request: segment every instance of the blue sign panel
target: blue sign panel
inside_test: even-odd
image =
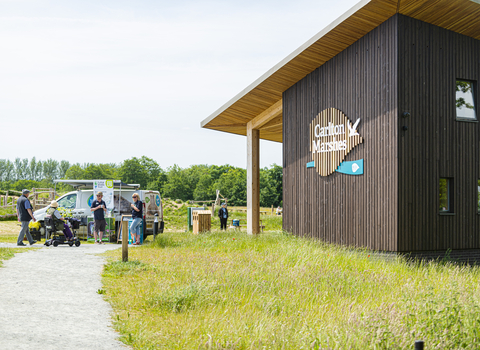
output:
[[[351,161],[346,161],[341,163],[336,170],[338,172],[350,175],[362,175],[364,171],[363,163],[363,159],[359,159],[361,160]]]

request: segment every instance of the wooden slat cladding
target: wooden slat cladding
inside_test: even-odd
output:
[[[302,236],[312,236],[328,242],[352,246],[359,246],[382,250],[397,251],[397,125],[397,16],[394,16],[370,32],[283,93],[283,110],[284,208],[284,228]],[[363,143],[354,148],[344,160],[364,159],[364,175],[352,176],[335,172],[331,175],[322,178],[313,168],[306,168],[306,163],[311,161],[309,125],[319,112],[334,107],[341,111],[352,121],[362,118],[357,130],[363,138]]]
[[[399,130],[405,125],[409,130],[399,132],[399,251],[420,251],[454,249],[469,249],[480,248],[479,219],[477,212],[477,181],[480,177],[479,146],[479,122],[456,122],[455,89],[456,78],[476,81],[476,100],[478,117],[480,98],[478,81],[480,74],[480,41],[406,16],[399,17],[399,115],[406,111],[411,113],[411,117],[399,119]],[[440,177],[453,179],[452,197],[453,201],[453,215],[439,215],[439,181]]]

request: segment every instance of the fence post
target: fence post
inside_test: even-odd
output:
[[[417,350],[424,350],[424,341],[422,340],[418,340],[416,341],[415,342],[414,349]]]
[[[33,211],[36,211],[36,209],[38,198],[38,194],[36,192],[36,188],[32,188],[32,191],[34,195],[32,199],[33,199]]]

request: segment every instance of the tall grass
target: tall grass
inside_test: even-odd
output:
[[[424,339],[428,348],[465,348],[476,349],[480,340],[480,317],[479,268],[458,266],[447,263],[413,263],[397,257],[386,259],[367,251],[352,250],[295,237],[281,232],[269,233],[253,237],[241,233],[217,233],[196,236],[186,233],[169,233],[158,236],[156,242],[129,251],[130,263],[121,263],[119,251],[109,252],[111,261],[105,267],[103,279],[106,296],[115,310],[114,325],[123,335],[123,341],[137,349],[323,349],[331,348],[378,349],[412,348],[416,339]]]

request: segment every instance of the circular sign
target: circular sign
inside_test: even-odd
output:
[[[87,203],[89,207],[91,207],[93,200],[93,193],[88,199]]]

